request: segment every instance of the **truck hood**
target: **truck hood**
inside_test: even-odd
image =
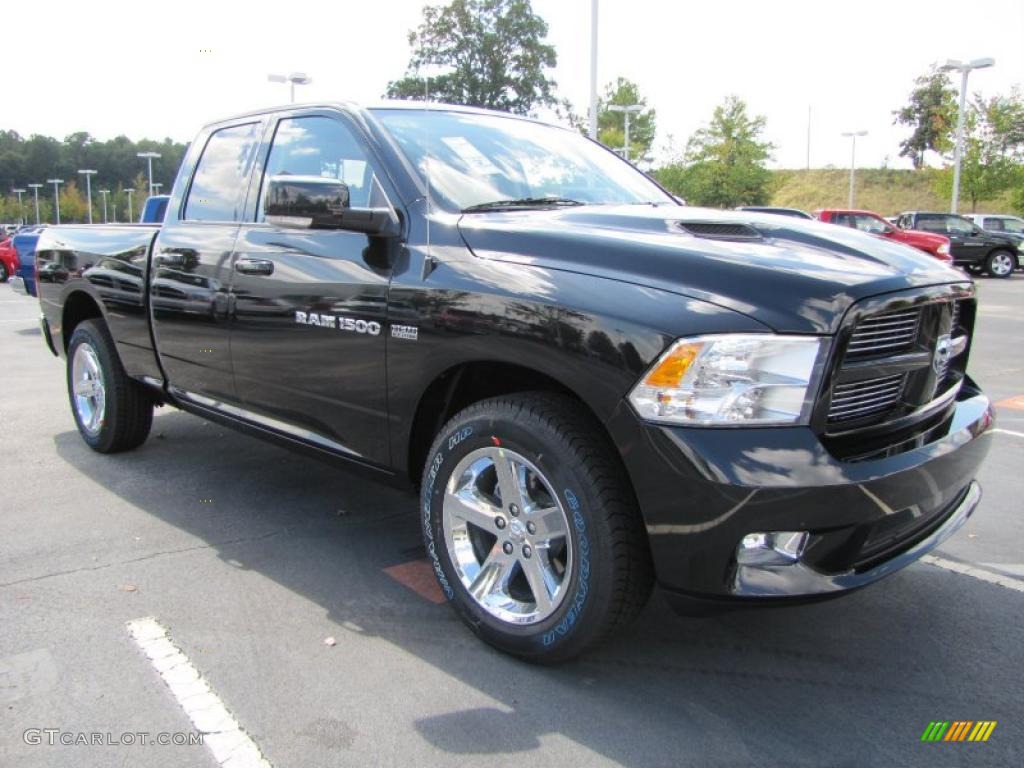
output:
[[[949,238],[945,236],[921,230],[909,229],[896,229],[894,233],[895,239],[912,244],[919,247],[925,247],[933,251],[944,243],[949,243]]]
[[[850,304],[865,297],[923,286],[967,281],[963,274],[909,246],[831,224],[771,215],[664,205],[608,206],[589,205],[570,208],[470,213],[460,218],[458,227],[468,247],[478,257],[582,273],[673,292],[741,312],[779,332],[834,334]]]

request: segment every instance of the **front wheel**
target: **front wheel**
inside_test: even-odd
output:
[[[421,491],[422,523],[426,549],[442,589],[464,621],[487,642],[504,651],[532,661],[551,663],[577,655],[632,618],[643,607],[650,593],[653,578],[646,538],[633,494],[619,460],[605,436],[578,402],[562,396],[534,393],[483,400],[456,415],[439,434],[428,456]]]
[[[67,386],[71,409],[81,436],[90,447],[101,453],[111,453],[133,449],[145,441],[152,425],[153,404],[142,386],[127,376],[120,361],[112,338],[102,321],[85,320],[76,327],[69,344],[67,355]]]
[[[4,283],[8,280],[9,274],[5,263],[0,260],[0,283]]]
[[[987,258],[985,268],[989,275],[998,278],[1006,278],[1010,276],[1016,268],[1017,264],[1015,256],[1011,252],[1004,250],[998,250],[990,254]]]

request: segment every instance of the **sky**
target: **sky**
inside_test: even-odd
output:
[[[635,80],[657,113],[656,156],[660,161],[678,152],[727,95],[736,94],[766,120],[766,138],[775,145],[773,167],[796,168],[806,165],[809,113],[811,166],[850,166],[850,141],[839,136],[843,131],[868,130],[857,143],[857,167],[911,167],[897,152],[907,129],[893,125],[892,111],[905,104],[914,80],[935,61],[994,57],[995,68],[972,72],[968,91],[990,96],[1024,84],[1024,0],[976,0],[968,5],[940,0],[860,0],[851,4],[796,0],[709,2],[682,0],[599,0],[599,84],[622,76]],[[268,72],[306,72],[314,82],[299,89],[299,101],[347,100],[368,103],[380,100],[388,82],[403,75],[409,55],[408,32],[420,22],[423,0],[261,2],[236,3],[184,0],[167,3],[109,0],[16,4],[5,20],[0,128],[61,137],[81,130],[103,140],[118,135],[188,141],[202,124],[243,111],[287,102],[287,86],[267,82]],[[557,91],[585,115],[589,98],[590,0],[533,0],[533,9],[549,23],[549,41],[557,47]]]

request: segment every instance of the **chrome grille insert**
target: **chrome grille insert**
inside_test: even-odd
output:
[[[949,373],[952,362],[952,358],[948,358],[939,364],[936,370],[940,390],[945,388],[950,382],[950,378]],[[953,338],[958,336],[960,304],[959,300],[950,302],[951,316],[950,333]]]
[[[831,402],[827,419],[832,422],[861,418],[886,411],[901,399],[905,376],[901,374],[894,375],[835,385],[833,389]]]
[[[847,359],[860,359],[877,355],[889,355],[911,348],[917,339],[921,316],[921,308],[885,313],[865,319],[858,324],[851,337],[846,352]]]

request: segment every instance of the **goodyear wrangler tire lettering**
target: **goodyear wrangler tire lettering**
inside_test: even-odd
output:
[[[460,618],[489,644],[527,660],[549,663],[577,655],[632,618],[645,602],[652,584],[649,552],[633,497],[616,454],[587,412],[575,400],[547,393],[530,393],[483,400],[455,415],[437,436],[426,460],[420,494],[425,548],[441,586]],[[542,580],[535,576],[549,564],[555,568]],[[504,461],[510,469],[501,483]]]
[[[454,593],[441,566],[434,538],[431,518],[432,508],[431,497],[436,480],[438,470],[444,461],[444,457],[439,450],[431,463],[431,467],[427,477],[428,492],[422,505],[423,509],[423,530],[425,541],[425,548],[436,576],[443,592],[448,600],[453,600]]]

